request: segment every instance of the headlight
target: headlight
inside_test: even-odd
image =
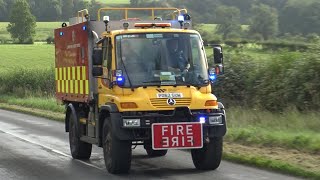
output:
[[[219,116],[210,116],[209,119],[209,124],[211,125],[222,124],[222,116],[221,115]]]

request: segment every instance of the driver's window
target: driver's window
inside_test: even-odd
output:
[[[112,78],[109,76],[111,75],[110,71],[111,73],[112,57],[112,49],[111,40],[112,39],[108,38],[104,41],[103,46],[103,62],[104,76],[105,74],[108,78]]]

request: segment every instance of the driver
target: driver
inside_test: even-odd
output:
[[[169,70],[172,69],[178,69],[182,72],[187,72],[190,67],[190,65],[185,57],[184,57],[182,49],[180,52],[179,49],[179,43],[177,39],[171,39],[173,40],[168,40],[167,45],[168,43],[169,59],[168,64]]]

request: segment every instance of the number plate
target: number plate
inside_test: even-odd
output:
[[[203,141],[202,124],[197,122],[196,123],[192,123],[188,122],[189,123],[156,123],[152,124],[152,147],[154,150],[173,149],[185,149],[202,148],[203,144]]]

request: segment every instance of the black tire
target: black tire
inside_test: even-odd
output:
[[[149,157],[158,157],[165,156],[167,154],[168,150],[153,150],[151,147],[149,148],[150,147],[146,148],[146,151]]]
[[[69,141],[71,154],[74,159],[89,159],[91,155],[92,149],[92,144],[87,143],[80,140],[80,131],[79,126],[76,125],[76,123],[79,123],[78,119],[72,114],[74,113],[70,113],[69,118]]]
[[[222,158],[223,144],[223,138],[221,137],[217,137],[213,138],[210,138],[210,142],[208,143],[204,143],[203,148],[199,149],[195,149],[191,150],[192,159],[194,164],[197,169],[202,170],[214,170],[218,168],[220,164]]]
[[[116,174],[128,173],[129,169],[130,171],[131,163],[132,150],[131,148],[132,142],[130,141],[123,141],[118,139],[115,135],[112,129],[112,125],[109,117],[105,119],[103,127],[103,150],[105,165],[109,173]]]

